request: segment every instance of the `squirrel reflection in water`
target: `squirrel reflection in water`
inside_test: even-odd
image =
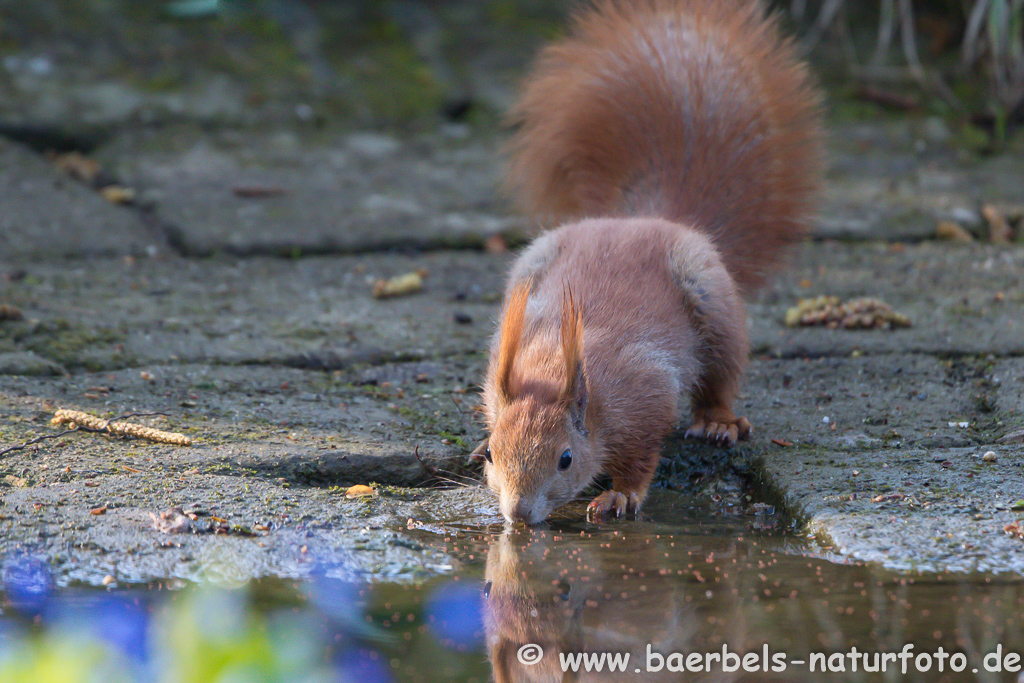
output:
[[[496,682],[601,681],[677,681],[683,674],[691,681],[734,681],[737,674],[722,672],[720,664],[709,673],[684,674],[664,668],[659,672],[646,671],[648,645],[657,653],[720,652],[724,643],[735,653],[748,634],[727,632],[742,625],[735,596],[728,584],[700,582],[714,575],[715,569],[706,563],[703,549],[692,554],[668,539],[660,540],[647,535],[609,534],[607,543],[572,543],[570,537],[536,528],[510,529],[491,544],[487,556],[484,617],[486,643]],[[626,671],[563,672],[560,655],[603,653],[630,653]],[[700,628],[708,624],[708,615],[697,608],[705,602],[710,584],[716,593],[713,616],[717,625],[711,634],[701,634]],[[525,664],[519,659],[520,648],[529,644],[540,646],[543,654],[536,663]],[[686,557],[705,565],[695,572],[687,569]],[[537,650],[525,654],[532,658]]]

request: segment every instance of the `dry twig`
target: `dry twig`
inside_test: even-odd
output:
[[[24,442],[23,443],[0,450],[0,456],[8,454],[12,452],[23,450],[28,447],[46,440],[56,439],[79,430],[78,429],[77,428],[65,430],[57,434],[53,434],[43,435]]]

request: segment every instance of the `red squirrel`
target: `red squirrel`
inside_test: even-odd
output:
[[[687,398],[693,419],[686,436],[732,445],[750,434],[751,424],[731,410],[749,350],[743,298],[779,266],[785,247],[804,236],[808,209],[821,174],[820,97],[804,63],[759,2],[746,0],[597,0],[575,15],[569,36],[542,49],[512,115],[519,127],[510,145],[509,186],[523,208],[544,224],[561,224],[534,240],[515,261],[509,277],[501,319],[494,337],[483,394],[483,409],[490,437],[481,446],[488,485],[498,494],[501,512],[509,522],[537,523],[582,492],[601,472],[611,476],[612,489],[595,497],[588,510],[598,515],[638,510],[646,497],[666,437],[674,430]]]

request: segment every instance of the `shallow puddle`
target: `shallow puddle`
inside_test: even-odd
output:
[[[448,525],[410,531],[417,542],[443,549],[465,561],[457,575],[414,585],[350,583],[326,566],[306,582],[269,580],[234,588],[153,585],[144,590],[51,589],[44,564],[7,558],[3,577],[6,590],[0,622],[0,680],[211,681],[623,681],[1018,681],[1024,646],[1024,581],[1016,576],[896,574],[875,567],[833,561],[762,505],[740,514],[718,502],[657,495],[645,519],[593,524],[574,514],[548,525],[531,529]]]

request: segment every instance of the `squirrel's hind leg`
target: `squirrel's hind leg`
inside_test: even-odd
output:
[[[748,438],[752,430],[751,423],[744,417],[737,416],[732,409],[747,352],[745,328],[740,336],[721,336],[714,342],[703,340],[706,346],[714,344],[718,352],[707,352],[701,375],[691,394],[692,423],[685,433],[686,438],[701,438],[707,441],[732,446],[739,440]]]
[[[696,385],[691,389],[692,423],[684,435],[688,438],[701,438],[710,442],[732,445],[738,440],[748,438],[752,430],[751,424],[746,418],[737,416],[732,409],[747,356],[747,337],[742,316],[738,328],[734,319],[719,321],[709,318],[705,327],[699,331],[703,348],[701,374]]]
[[[686,438],[702,438],[706,440],[731,445],[735,444],[737,440],[748,438],[752,431],[752,427],[749,421],[744,417],[737,417],[728,406],[702,407],[694,405],[693,412],[693,423],[685,433]]]
[[[751,429],[749,421],[734,414],[731,408],[746,364],[749,347],[744,304],[736,285],[711,243],[704,236],[683,228],[669,258],[669,266],[697,338],[694,354],[699,359],[700,375],[690,394],[694,421],[685,436],[731,445],[749,436]]]

